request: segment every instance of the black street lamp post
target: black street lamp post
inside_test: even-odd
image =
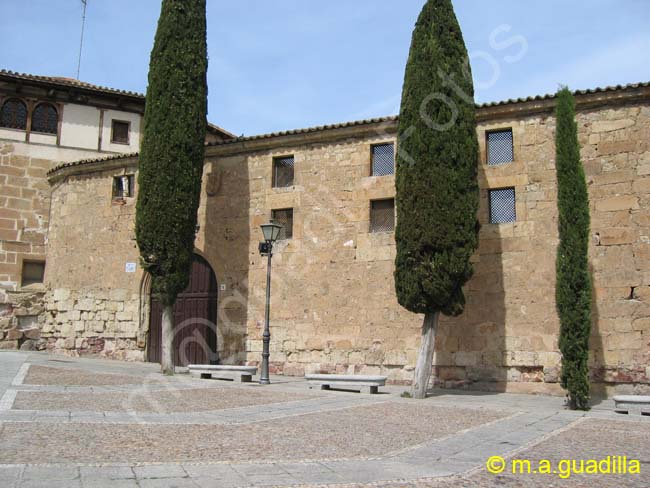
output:
[[[270,341],[270,299],[271,277],[271,266],[274,242],[278,239],[282,226],[276,223],[272,222],[261,226],[265,241],[259,243],[259,251],[262,256],[268,256],[266,289],[265,322],[263,337],[262,367],[259,384],[270,384],[269,373]]]

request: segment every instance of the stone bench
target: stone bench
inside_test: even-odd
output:
[[[650,415],[650,396],[632,395],[618,395],[613,398],[615,405],[615,411],[618,413],[623,413],[635,415]]]
[[[200,376],[201,379],[228,379],[244,383],[245,382],[251,382],[253,377],[257,372],[257,367],[253,366],[211,365],[188,365],[189,373],[195,376]]]
[[[374,394],[378,393],[378,388],[385,385],[387,377],[383,376],[346,375],[327,374],[307,374],[305,377],[311,387],[319,385],[323,390],[327,390],[333,387],[345,389],[352,389],[364,392],[367,388],[370,394]]]

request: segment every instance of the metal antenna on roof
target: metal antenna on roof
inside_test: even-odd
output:
[[[81,36],[79,52],[77,71],[76,79],[79,80],[82,53],[84,33],[86,14],[87,0],[81,0],[83,7],[82,21]]]

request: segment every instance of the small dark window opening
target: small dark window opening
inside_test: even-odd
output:
[[[287,157],[273,158],[273,181],[272,186],[275,188],[283,188],[293,186],[294,182],[294,156],[289,156]]]
[[[372,176],[382,176],[394,174],[395,163],[394,144],[390,143],[384,144],[373,145],[371,149],[372,157]]]
[[[112,123],[112,129],[111,142],[119,144],[129,144],[129,139],[130,123],[125,121],[113,120]]]
[[[39,283],[43,283],[44,279],[45,262],[25,261],[23,262],[22,277],[22,286],[27,286],[33,284]]]
[[[14,129],[26,130],[27,126],[27,106],[23,101],[16,99],[10,99],[4,103],[0,111],[0,126],[2,127]]]
[[[508,163],[514,161],[513,133],[511,129],[507,129],[503,130],[493,131],[487,133],[487,164],[490,166],[494,166]]]
[[[56,108],[52,105],[48,103],[41,103],[33,111],[32,116],[31,131],[36,132],[56,135],[58,131],[58,113]]]
[[[516,221],[516,207],[515,188],[503,188],[503,189],[489,190],[490,223],[496,224],[514,222]]]
[[[113,191],[112,196],[113,200],[123,200],[124,198],[133,197],[134,195],[134,175],[123,175],[121,176],[117,176],[113,178]]]
[[[293,209],[279,209],[277,210],[272,210],[272,220],[277,223],[283,226],[279,234],[278,240],[287,240],[292,238],[293,234]]]
[[[389,232],[394,231],[395,225],[395,208],[394,199],[387,199],[385,200],[381,200],[371,201],[370,216],[370,233]]]

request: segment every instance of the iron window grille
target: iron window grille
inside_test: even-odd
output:
[[[388,199],[386,200],[381,200],[371,201],[370,216],[370,233],[389,232],[394,231],[395,225],[395,208],[394,199]]]
[[[123,175],[121,176],[117,176],[113,178],[113,189],[112,196],[113,200],[122,200],[125,198],[134,197],[134,175]]]
[[[40,103],[34,110],[32,114],[31,130],[34,132],[57,135],[58,130],[58,111],[54,106],[48,103]]]
[[[0,111],[0,126],[2,127],[14,129],[26,130],[27,126],[27,113],[28,113],[26,104],[22,101],[17,99],[10,99],[4,103]]]
[[[276,188],[292,187],[294,183],[294,156],[288,156],[286,157],[273,158],[273,187]]]
[[[373,145],[371,149],[372,155],[372,176],[382,176],[394,174],[395,164],[394,143],[388,143],[384,144]]]
[[[275,210],[272,210],[272,220],[279,224],[283,226],[279,233],[278,240],[285,240],[292,239],[293,233],[293,209],[279,209]]]
[[[514,222],[516,221],[516,217],[515,188],[503,188],[503,189],[489,190],[490,223],[495,224]]]
[[[22,281],[21,279],[22,286],[27,286],[33,284],[39,283],[43,283],[44,279],[45,262],[24,261],[22,268]]]
[[[119,144],[129,144],[130,122],[114,120],[112,122],[111,142]]]
[[[487,164],[490,166],[494,166],[508,163],[514,161],[513,133],[511,129],[507,129],[503,130],[493,131],[487,133]]]

